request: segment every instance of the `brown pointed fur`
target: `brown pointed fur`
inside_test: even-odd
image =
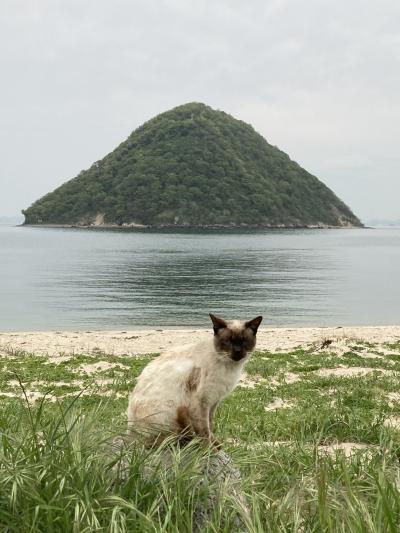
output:
[[[132,431],[146,433],[149,442],[159,441],[160,437],[174,434],[182,436],[185,440],[194,436],[198,436],[218,445],[212,431],[213,417],[219,402],[234,389],[240,378],[241,371],[256,343],[256,332],[263,317],[259,317],[247,322],[235,321],[227,321],[210,314],[213,323],[214,337],[205,342],[178,347],[159,356],[148,365],[139,377],[136,385],[130,396],[128,408],[128,424]]]

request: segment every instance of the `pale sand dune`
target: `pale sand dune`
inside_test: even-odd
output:
[[[87,354],[96,354],[103,353],[119,355],[137,355],[149,353],[157,353],[173,346],[208,338],[213,334],[211,329],[160,329],[153,330],[62,332],[49,331],[45,332],[0,332],[0,355],[5,354],[10,350],[21,350],[41,355],[57,356],[76,353]],[[328,339],[339,343],[345,339],[361,340],[373,343],[393,342],[400,341],[400,326],[385,326],[367,327],[356,327],[296,328],[260,328],[258,335],[257,349],[271,351],[288,350],[301,346],[305,346],[315,343],[317,348],[323,341]],[[333,343],[328,349],[335,351]]]

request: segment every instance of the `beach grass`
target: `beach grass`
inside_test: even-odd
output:
[[[244,379],[231,395],[221,403],[216,416],[215,432],[241,473],[246,506],[223,492],[204,532],[235,531],[235,516],[241,515],[244,532],[396,532],[400,530],[400,343],[375,344],[349,339],[342,347],[309,345],[287,352],[255,352],[247,365]],[[122,448],[113,445],[115,437],[125,432],[128,395],[142,369],[156,354],[138,357],[109,355],[102,353],[55,357],[3,349],[0,367],[0,531],[15,532],[154,531],[191,532],[196,510],[215,488],[204,482],[204,467],[213,451],[196,445],[176,450],[169,468],[153,467],[163,450],[146,450],[135,442]]]

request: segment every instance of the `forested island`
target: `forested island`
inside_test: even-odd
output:
[[[181,227],[353,227],[362,226],[361,222],[343,202],[322,182],[290,159],[288,155],[269,143],[249,125],[221,111],[215,110],[201,103],[188,103],[156,116],[138,128],[112,152],[23,211],[26,225],[44,225]]]

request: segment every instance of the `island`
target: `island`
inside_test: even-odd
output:
[[[319,179],[305,170],[285,153],[269,143],[248,124],[202,103],[188,103],[158,115],[139,127],[113,151],[74,178],[39,199],[22,212],[27,225],[59,225],[101,227],[205,227],[296,228],[361,227],[362,223],[345,204]]]

